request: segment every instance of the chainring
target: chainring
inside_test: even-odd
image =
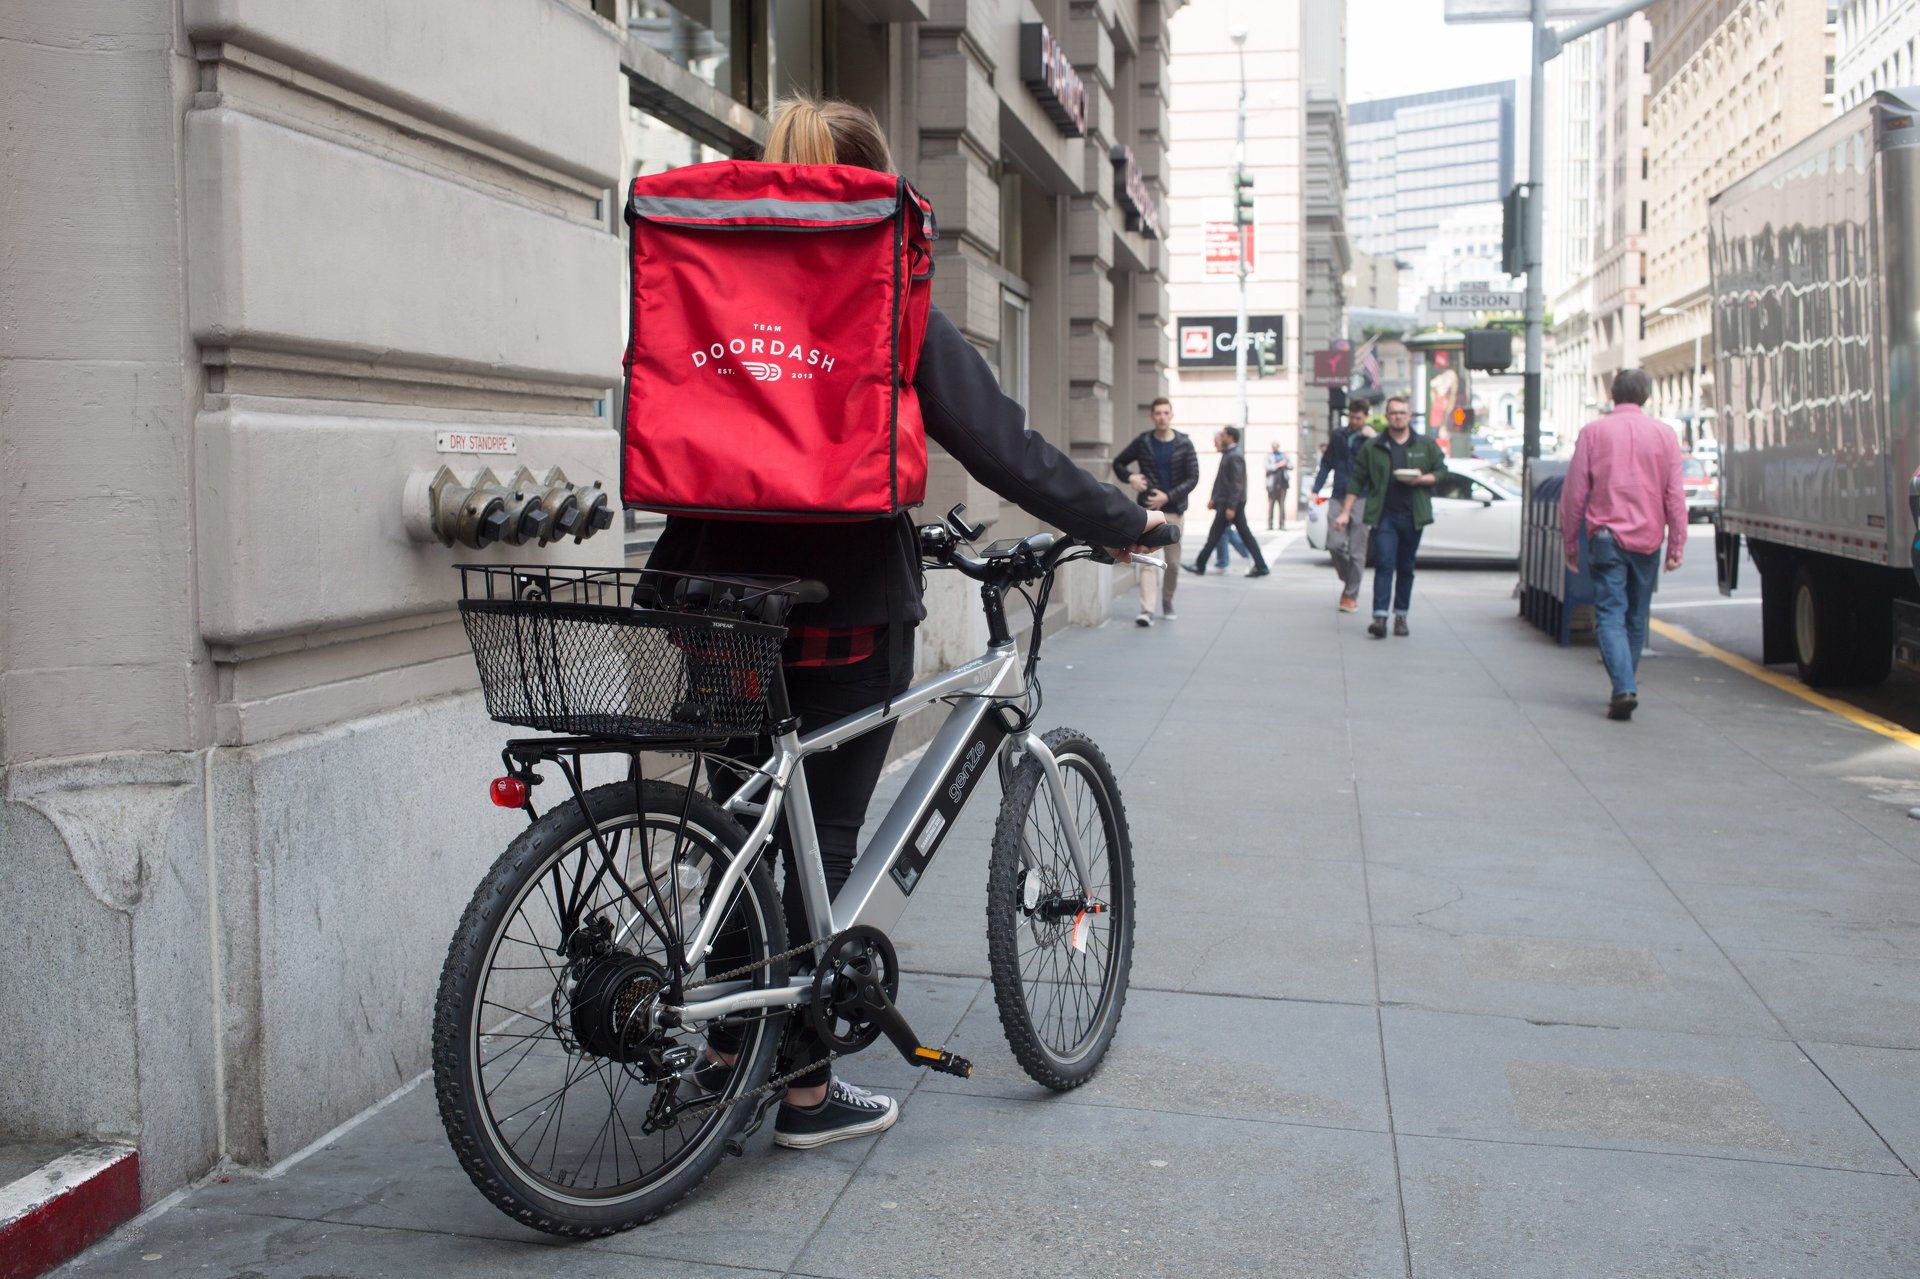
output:
[[[872,1043],[882,1032],[859,1003],[856,976],[875,975],[890,1002],[898,995],[899,965],[894,946],[883,932],[870,926],[857,925],[841,933],[829,943],[816,971],[809,1014],[816,1035],[822,1043],[839,1055],[857,1052]]]

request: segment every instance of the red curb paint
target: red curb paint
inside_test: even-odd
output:
[[[33,1279],[74,1256],[138,1213],[140,1206],[138,1153],[130,1148],[117,1155],[109,1148],[100,1147],[66,1156],[0,1190],[8,1214],[0,1222],[0,1279]],[[68,1175],[47,1184],[48,1174],[70,1169]],[[48,1185],[43,1193],[35,1182]]]

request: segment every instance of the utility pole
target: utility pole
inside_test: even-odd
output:
[[[1239,85],[1233,175],[1234,220],[1237,249],[1238,305],[1235,339],[1235,359],[1238,425],[1243,444],[1247,436],[1249,421],[1247,375],[1249,329],[1247,287],[1248,272],[1247,245],[1248,234],[1253,222],[1252,179],[1246,168],[1246,81],[1244,65],[1244,45],[1248,33],[1245,27],[1236,27],[1229,33],[1238,53]]]
[[[1524,259],[1528,271],[1525,295],[1524,452],[1526,459],[1539,457],[1541,432],[1544,317],[1544,236],[1543,231],[1546,107],[1545,66],[1571,42],[1650,7],[1656,0],[1632,0],[1558,30],[1547,26],[1548,0],[1529,0],[1533,55],[1529,110],[1529,199],[1526,204]]]

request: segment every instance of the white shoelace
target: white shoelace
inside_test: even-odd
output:
[[[851,1084],[835,1078],[830,1089],[830,1095],[849,1104],[870,1109],[884,1109],[884,1105],[875,1096],[871,1091]]]

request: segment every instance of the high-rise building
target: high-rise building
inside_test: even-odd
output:
[[[1596,405],[1607,402],[1614,375],[1624,368],[1640,366],[1642,358],[1642,323],[1646,293],[1646,242],[1650,216],[1648,189],[1651,158],[1648,130],[1652,32],[1644,14],[1635,14],[1591,35],[1594,60],[1594,125],[1591,252],[1592,323],[1591,400]]]
[[[1835,49],[1827,64],[1826,93],[1833,97],[1836,112],[1852,108],[1876,90],[1920,84],[1920,4],[1914,0],[1841,0],[1827,4],[1830,24],[1836,28]]]
[[[1302,84],[1304,99],[1304,263],[1300,338],[1303,360],[1310,361],[1313,352],[1329,349],[1345,334],[1346,282],[1354,260],[1345,218],[1348,172],[1345,144],[1345,27],[1347,6],[1343,3],[1303,3]],[[1316,456],[1331,421],[1329,390],[1302,379],[1299,452],[1304,457]]]
[[[1593,259],[1595,154],[1600,38],[1596,33],[1570,43],[1547,65],[1548,171],[1546,180],[1554,194],[1551,224],[1545,223],[1544,296],[1548,313],[1552,318],[1543,387],[1543,432],[1567,440],[1600,404],[1593,386]]]
[[[1323,124],[1315,149],[1317,169],[1309,178],[1308,105],[1302,53],[1310,24],[1302,0],[1196,0],[1173,18],[1172,181],[1170,187],[1169,289],[1175,321],[1174,399],[1177,426],[1193,431],[1206,468],[1212,431],[1237,420],[1233,335],[1240,288],[1234,270],[1231,179],[1242,70],[1245,76],[1246,162],[1255,184],[1248,295],[1251,340],[1271,350],[1271,373],[1259,378],[1249,360],[1247,452],[1255,457],[1276,442],[1291,453],[1299,450],[1302,407],[1308,401],[1312,349],[1301,336],[1310,316],[1321,344],[1339,332],[1326,319],[1339,314],[1344,245],[1336,246],[1340,138]],[[1309,419],[1317,422],[1326,402],[1323,390]],[[1310,214],[1308,184],[1320,187]],[[1235,30],[1245,31],[1243,47],[1232,39]],[[1329,43],[1337,48],[1337,25]]]
[[[425,1068],[436,973],[462,906],[518,824],[485,803],[508,729],[488,721],[459,615],[457,562],[643,564],[647,520],[580,542],[454,550],[418,533],[402,500],[416,476],[549,469],[618,491],[625,184],[636,172],[760,153],[775,97],[794,87],[856,99],[876,111],[898,164],[938,210],[936,301],[1031,411],[1033,428],[1097,471],[1165,382],[1169,18],[1180,0],[778,0],[463,0],[459,3],[119,0],[109,5],[9,5],[0,63],[10,94],[0,265],[0,441],[9,499],[0,534],[0,910],[10,932],[0,962],[11,1034],[0,1035],[0,1140],[110,1137],[135,1144],[149,1202],[226,1159],[262,1166],[296,1151]],[[977,614],[959,580],[919,640],[925,662],[971,650]],[[927,509],[964,499],[1006,533],[1033,527],[936,455]],[[1103,574],[1088,570],[1062,592],[1071,616],[1105,618]]]
[[[1835,51],[1830,5],[1808,0],[1661,0],[1647,11],[1651,43],[1648,115],[1646,286],[1641,313],[1646,328],[1639,361],[1654,378],[1651,411],[1673,420],[1686,420],[1697,400],[1706,415],[1713,407],[1709,314],[1708,203],[1712,196],[1833,116],[1828,74]]]
[[[1516,171],[1516,81],[1507,81],[1349,104],[1347,117],[1349,169],[1348,219],[1350,232],[1359,251],[1410,261],[1424,249],[1449,210],[1470,204],[1499,203],[1513,184]]]

